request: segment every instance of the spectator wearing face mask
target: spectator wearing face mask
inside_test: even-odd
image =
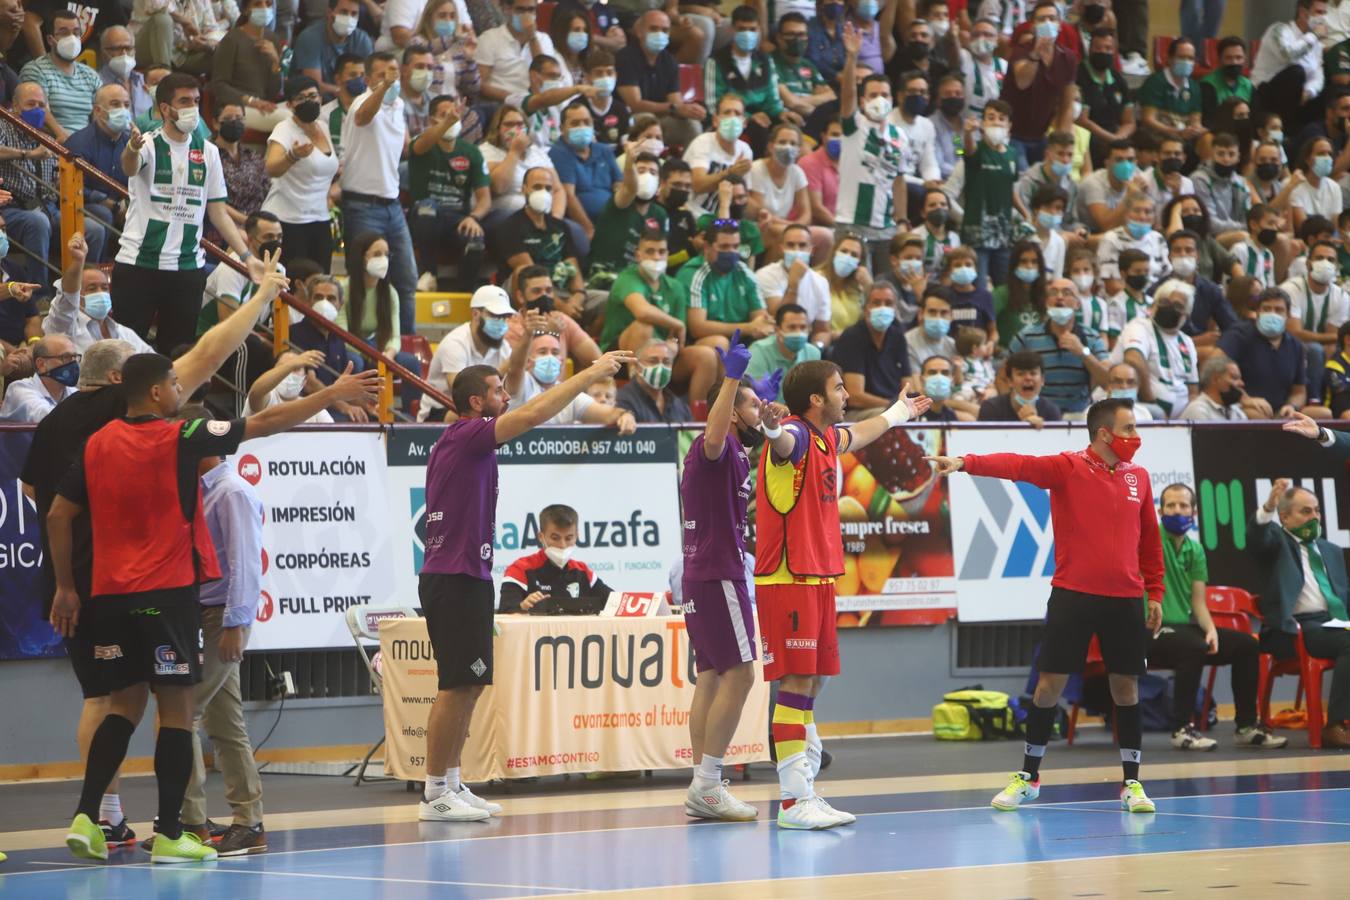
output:
[[[790,225],[784,230],[782,238],[783,258],[757,270],[755,276],[770,313],[776,314],[782,304],[794,304],[801,307],[807,314],[812,340],[826,345],[830,338],[831,301],[829,284],[823,275],[810,267],[811,249],[812,244],[810,230],[800,225]]]
[[[689,405],[669,388],[673,372],[674,353],[669,343],[658,338],[653,338],[640,348],[629,383],[619,390],[616,397],[617,407],[641,424],[681,423],[693,421]]]
[[[1208,358],[1200,370],[1200,392],[1185,408],[1179,418],[1188,421],[1243,421],[1250,418],[1243,404],[1246,398],[1241,370],[1237,364],[1222,353],[1215,353]],[[1258,411],[1257,417],[1268,417],[1270,413]]]
[[[934,285],[924,296],[918,322],[905,333],[911,371],[920,371],[924,362],[932,356],[956,357],[956,340],[951,334],[952,312],[946,290],[939,285]]]
[[[1239,366],[1243,382],[1251,396],[1265,401],[1274,417],[1287,418],[1307,405],[1306,374],[1306,354],[1303,344],[1288,331],[1289,301],[1287,294],[1278,288],[1267,288],[1258,295],[1254,305],[1256,319],[1242,322],[1225,332],[1218,344],[1219,349]]]
[[[538,517],[541,549],[512,562],[503,574],[498,613],[528,613],[537,606],[547,606],[551,601],[559,598],[588,599],[601,605],[612,591],[584,562],[574,558],[578,535],[578,514],[571,506],[554,504],[543,508]]]
[[[929,282],[929,274],[925,269],[923,255],[928,243],[911,232],[897,231],[889,246],[889,270],[878,276],[877,281],[889,283],[896,289],[898,300],[898,318],[904,323],[912,322],[917,315]]]
[[[153,106],[152,90],[147,84],[144,73],[136,70],[135,43],[130,31],[122,25],[114,25],[105,29],[100,36],[100,59],[102,64],[97,71],[104,85],[115,84],[120,86],[127,92],[133,117],[147,113]]]
[[[816,226],[833,227],[836,222],[835,211],[837,207],[839,184],[839,162],[842,146],[843,127],[836,119],[828,123],[817,149],[801,158],[800,166],[807,179],[807,191],[811,201],[812,221]]]
[[[1057,4],[1049,0],[1037,0],[1031,14],[1032,32],[1014,44],[1010,61],[1010,72],[1000,99],[1011,107],[1011,148],[1016,152],[1017,172],[1023,171],[1030,165],[1041,161],[1046,143],[1045,136],[1051,125],[1064,89],[1074,82],[1079,56],[1067,50],[1058,40],[1064,32]]]
[[[896,298],[894,290],[889,284],[877,283],[870,286],[860,320],[842,332],[833,346],[832,357],[841,368],[850,411],[863,414],[883,410],[892,405],[900,394],[903,382],[912,373],[904,328],[896,319]]]
[[[732,335],[738,333],[751,340],[767,336],[774,330],[753,272],[742,261],[740,249],[740,230],[734,222],[717,220],[706,230],[704,254],[691,260],[680,269],[677,278],[689,291],[688,333],[690,341],[725,348]]]
[[[1047,188],[1063,191],[1065,195],[1065,205],[1061,220],[1055,227],[1064,227],[1071,230],[1077,223],[1077,184],[1071,176],[1074,151],[1073,135],[1057,130],[1048,136],[1045,157],[1042,163],[1029,167],[1019,178],[1014,187],[1015,196],[1014,203],[1025,218],[1033,220],[1033,199],[1038,192]]]
[[[246,128],[269,133],[281,121],[289,117],[290,111],[274,102],[281,96],[283,78],[281,58],[281,45],[283,37],[276,32],[276,0],[245,0],[240,3],[240,17],[220,42],[212,56],[211,77],[211,90],[217,104],[237,104],[243,107],[243,116]]]
[[[527,324],[513,345],[503,384],[508,395],[523,405],[562,381],[564,362],[561,344],[556,336],[546,331],[548,322],[542,315],[532,312],[527,315]],[[596,403],[587,393],[580,393],[553,417],[542,424],[560,425],[579,424],[598,424],[614,428],[621,434],[632,434],[636,427],[635,415],[628,410]]]
[[[833,236],[830,228],[811,227],[812,210],[805,172],[798,165],[802,141],[801,131],[794,124],[778,124],[769,133],[768,157],[754,161],[747,179],[749,194],[746,214],[757,219],[768,246],[779,246],[785,229],[793,225],[809,227],[812,246],[822,253],[830,245]]]
[[[291,325],[289,338],[292,345],[299,350],[323,350],[326,364],[316,370],[316,376],[324,385],[331,385],[346,368],[349,361],[347,345],[333,333],[323,329],[308,317]],[[344,302],[343,286],[333,276],[319,273],[305,278],[302,289],[292,288],[292,294],[310,305],[311,309],[328,322],[336,322]],[[362,410],[351,417],[357,421],[366,421],[364,409],[352,405],[351,410]],[[312,261],[297,260],[295,271],[302,269],[307,262],[317,267]],[[331,408],[341,414],[349,404],[340,403]]]
[[[446,95],[431,101],[431,125],[412,142],[409,168],[413,206],[409,216],[414,245],[424,270],[431,274],[430,283],[435,287],[437,270],[442,257],[456,263],[456,286],[463,288],[478,284],[486,247],[483,224],[491,207],[490,180],[486,165],[478,149],[460,137],[461,125],[458,102]]]
[[[959,75],[949,74],[938,83],[935,109],[926,119],[933,128],[934,140],[934,150],[939,169],[939,179],[944,182],[950,177],[958,161],[964,154],[964,113],[967,107],[965,87]]]
[[[35,372],[31,377],[7,383],[0,409],[0,422],[36,424],[55,408],[58,403],[77,391],[80,356],[71,339],[65,335],[46,335],[31,346]]]
[[[782,303],[777,309],[775,316],[775,333],[752,343],[750,347],[750,361],[745,375],[759,380],[780,370],[784,375],[798,363],[821,359],[820,349],[809,341],[810,327],[807,311],[795,303]],[[781,378],[776,400],[782,402]]]
[[[942,422],[973,421],[975,417],[968,412],[956,408],[957,404],[965,405],[960,401],[953,398],[956,371],[951,358],[944,355],[932,355],[925,360],[918,373],[919,390],[932,401],[932,405],[925,413],[918,417],[920,421]]]
[[[829,82],[807,55],[809,24],[802,12],[792,11],[782,15],[778,25],[776,39],[777,49],[771,59],[777,78],[780,97],[785,107],[808,119],[822,106],[837,100],[837,95]]]
[[[840,117],[843,127],[839,168],[849,176],[841,180],[835,213],[837,226],[849,225],[869,240],[879,241],[888,239],[901,213],[894,204],[907,202],[904,171],[908,140],[905,133],[888,118],[893,108],[890,83],[884,75],[874,73],[865,77],[859,84],[856,78],[861,35],[849,24],[843,31],[846,54],[840,82]]]
[[[1137,250],[1149,260],[1149,283],[1170,273],[1166,240],[1153,226],[1156,207],[1154,201],[1146,193],[1131,193],[1125,202],[1126,220],[1122,225],[1106,233],[1099,242],[1097,253],[1100,274],[1110,292],[1114,293],[1121,288],[1120,258],[1128,250]]]
[[[1130,139],[1136,132],[1135,103],[1131,89],[1119,69],[1116,51],[1116,36],[1113,30],[1094,25],[1086,57],[1080,63],[1076,79],[1085,114],[1080,123],[1091,132],[1090,153],[1094,166],[1100,168],[1112,143]],[[1094,6],[1085,11],[1103,8]]]
[[[777,71],[769,57],[760,46],[762,38],[757,12],[751,6],[737,6],[731,16],[733,33],[731,43],[711,55],[705,64],[705,95],[717,102],[727,93],[736,93],[744,102],[745,136],[753,151],[758,155],[764,152],[771,127],[777,122],[789,122],[800,127],[803,123],[802,115],[785,106],[780,95]]]
[[[78,59],[83,49],[81,39],[84,27],[79,16],[71,10],[59,7],[50,14],[42,26],[48,52],[24,65],[19,74],[21,82],[32,82],[41,86],[48,100],[50,116],[47,130],[59,141],[64,142],[72,133],[88,125],[93,109],[95,92],[102,86],[102,80],[96,72]]]
[[[967,89],[967,101],[966,112],[979,116],[989,101],[999,98],[1007,72],[1008,62],[996,53],[999,41],[999,23],[994,19],[984,17],[981,10],[981,16],[973,23],[969,48],[961,52],[961,74],[963,82]]]
[[[1149,404],[1138,402],[1139,376],[1134,367],[1127,363],[1122,362],[1110,366],[1107,381],[1103,389],[1100,385],[1093,393],[1094,400],[1110,398],[1115,399],[1127,399],[1135,402],[1136,422],[1150,422],[1155,420]],[[1202,386],[1204,370],[1202,366]],[[1188,409],[1197,401],[1192,401]]]
[[[656,199],[660,185],[660,164],[658,158],[650,153],[631,152],[626,155],[623,178],[596,218],[596,233],[591,246],[589,288],[608,292],[618,274],[629,266],[636,257],[640,238],[648,229],[656,228],[664,232],[668,227],[668,212]]]
[[[485,285],[475,290],[470,303],[470,320],[456,327],[440,342],[430,364],[426,381],[450,397],[456,374],[471,366],[486,365],[501,370],[509,359],[512,351],[511,343],[505,340],[514,311],[506,291],[495,285]],[[419,409],[419,420],[439,421],[447,411],[428,396]]]
[[[306,75],[287,79],[285,92],[290,116],[278,123],[269,136],[264,167],[272,181],[261,209],[278,217],[284,237],[282,253],[283,263],[301,258],[314,260],[326,273],[331,264],[332,248],[332,227],[329,209],[329,192],[339,167],[339,160],[327,126],[320,121],[321,97],[318,83]]]
[[[1044,385],[1043,367],[1039,354],[1027,351],[1009,355],[1005,363],[1005,370],[1008,376],[1009,392],[985,400],[979,407],[978,421],[1013,422],[1023,422],[1039,429],[1048,421],[1060,421],[1062,417],[1061,411],[1053,402],[1040,395]]]
[[[1076,322],[1079,305],[1072,280],[1060,277],[1050,282],[1045,289],[1044,304],[1045,318],[1041,322],[1027,326],[1010,342],[1009,351],[1014,354],[1024,351],[1035,352],[1041,357],[1045,383],[1041,394],[1054,403],[1069,418],[1082,417],[1092,402],[1092,388],[1108,381],[1108,350],[1104,341],[1098,333]]]
[[[1135,318],[1124,326],[1112,354],[1112,361],[1129,363],[1139,375],[1141,401],[1156,404],[1169,417],[1177,417],[1198,392],[1198,357],[1193,340],[1181,330],[1194,300],[1194,287],[1183,282],[1169,279],[1157,289],[1150,317]]]
[[[718,100],[712,129],[693,139],[687,146],[683,158],[690,167],[693,178],[691,207],[697,215],[710,214],[715,211],[719,183],[734,175],[742,178],[749,173],[754,155],[749,145],[741,139],[746,122],[744,101],[735,93],[726,93]]]
[[[112,339],[125,341],[133,347],[135,353],[150,353],[153,349],[135,331],[116,322],[111,315],[111,296],[109,292],[109,278],[100,267],[86,264],[87,245],[82,234],[76,232],[66,244],[68,263],[48,313],[41,325],[45,335],[65,335],[71,338],[78,353],[83,354],[96,341]]]
[[[521,190],[527,198],[526,206],[504,220],[492,236],[499,255],[512,270],[532,265],[541,265],[548,269],[558,290],[555,307],[573,318],[581,319],[587,307],[580,260],[585,254],[574,244],[574,233],[563,220],[553,214],[557,176],[551,167],[534,167],[526,171]]]
[[[978,281],[975,252],[966,246],[961,246],[948,253],[944,259],[940,281],[949,288],[953,315],[953,327],[970,326],[985,332],[989,341],[1000,342],[993,297],[983,284]]]
[[[940,189],[927,189],[925,193],[921,213],[922,224],[910,232],[910,236],[923,242],[923,271],[932,277],[941,269],[946,253],[961,245],[962,239],[957,229],[951,227],[951,217],[950,202],[946,194]]]
[[[1216,344],[1221,333],[1238,322],[1237,317],[1218,284],[1198,274],[1200,238],[1193,232],[1183,229],[1171,232],[1168,241],[1171,277],[1190,285],[1196,290],[1191,310],[1183,328],[1202,352]]]
[[[1300,277],[1292,277],[1280,286],[1290,300],[1288,331],[1305,345],[1308,395],[1312,403],[1323,397],[1323,376],[1327,358],[1336,351],[1340,326],[1350,319],[1350,295],[1339,285],[1340,273],[1336,246],[1329,241],[1314,244],[1308,252],[1306,274]]]
[[[332,96],[339,91],[338,71],[342,54],[351,54],[363,59],[375,50],[369,34],[358,27],[362,6],[359,0],[328,0],[326,14],[318,18],[297,34],[294,40],[291,71],[313,79],[325,94]]]
[[[967,123],[966,144],[971,148],[963,161],[961,204],[963,211],[961,242],[975,251],[981,284],[1002,285],[1007,278],[1014,223],[1013,189],[1019,169],[1016,148],[1010,145],[1009,126],[1013,111],[1007,102],[998,99],[986,105],[983,112],[980,141],[976,142],[973,120]],[[1037,161],[1044,149],[1036,151]]]
[[[275,366],[260,376],[253,384],[248,393],[246,415],[252,415],[279,403],[289,402],[297,399],[307,391],[320,390],[323,386],[314,375],[315,369],[324,362],[324,354],[316,349],[300,353],[284,352],[278,357]],[[306,424],[331,424],[335,421],[326,409],[322,409],[306,420]]]

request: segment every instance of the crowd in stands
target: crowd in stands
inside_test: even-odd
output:
[[[754,378],[824,357],[840,364],[857,418],[887,408],[907,386],[933,398],[928,420],[1042,422],[1082,417],[1095,398],[1132,397],[1153,420],[1347,416],[1350,396],[1350,11],[1309,0],[1250,44],[1187,12],[1186,35],[1162,42],[1150,72],[1146,0],[755,0],[744,5],[520,0],[139,0],[90,6],[0,0],[0,103],[132,194],[85,176],[83,234],[62,246],[56,156],[21,126],[0,117],[0,333],[6,389],[0,420],[36,422],[79,383],[79,356],[95,340],[117,338],[172,354],[250,296],[264,255],[278,249],[296,300],[425,376],[447,397],[457,372],[481,362],[502,368],[513,395],[528,398],[611,348],[639,356],[626,380],[558,417],[620,428],[701,417],[730,340],[749,343]],[[319,389],[347,366],[373,363],[294,310],[287,356],[258,334],[219,373],[241,390],[234,413]],[[418,291],[472,292],[470,319],[444,336],[429,361],[416,358]],[[154,185],[171,181],[180,141],[202,199],[197,224],[156,222]],[[455,415],[404,383],[403,411],[434,420]],[[225,244],[251,276],[203,256],[202,237]],[[344,404],[331,417],[364,420],[369,411]]]

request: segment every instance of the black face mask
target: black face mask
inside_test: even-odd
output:
[[[1256,165],[1255,170],[1258,178],[1263,181],[1272,181],[1276,179],[1280,171],[1280,165],[1277,163],[1263,163]]]
[[[319,116],[321,108],[321,103],[317,100],[306,100],[297,105],[294,110],[297,119],[306,124],[316,121]]]
[[[945,227],[948,223],[950,214],[948,209],[939,208],[929,211],[925,216],[926,223],[932,227],[940,229]]]
[[[1154,318],[1157,325],[1161,328],[1169,330],[1177,328],[1181,323],[1183,316],[1182,310],[1175,306],[1170,304],[1161,306],[1157,309]]]
[[[747,204],[745,203],[731,203],[729,209],[729,217],[738,221],[744,218]]]
[[[1147,287],[1149,278],[1148,274],[1140,274],[1136,275],[1127,275],[1124,279],[1127,286],[1131,289],[1137,292],[1142,291]]]
[[[239,141],[243,136],[245,129],[244,123],[242,119],[227,119],[221,120],[218,124],[218,133],[221,138],[226,141],[232,143]]]
[[[1222,66],[1222,70],[1225,78],[1233,82],[1242,75],[1245,66],[1235,64]]]
[[[1219,177],[1225,179],[1231,178],[1237,167],[1235,164],[1220,164],[1216,162],[1214,165],[1215,174]]]
[[[737,425],[737,435],[743,446],[747,449],[753,449],[758,447],[764,443],[766,439],[765,435],[758,429],[747,429]]]
[[[1202,236],[1206,234],[1205,217],[1200,214],[1194,214],[1190,215],[1183,215],[1181,219],[1183,227]]]
[[[1100,5],[1092,5],[1084,7],[1082,15],[1084,21],[1087,25],[1095,27],[1105,19],[1106,11],[1105,7]]]
[[[788,57],[793,58],[799,58],[805,53],[807,45],[807,40],[803,38],[793,38],[785,41],[785,52]]]
[[[1238,402],[1242,396],[1242,391],[1235,386],[1231,386],[1220,393],[1220,401],[1226,406],[1232,405]]]
[[[526,304],[527,309],[536,311],[543,314],[551,313],[554,309],[554,297],[550,294],[545,294]]]
[[[685,189],[671,189],[668,193],[664,206],[668,210],[683,208],[688,201],[691,193]]]
[[[1098,71],[1105,71],[1113,68],[1114,56],[1112,53],[1102,52],[1093,52],[1089,54],[1089,62],[1091,67]]]
[[[927,44],[915,42],[910,44],[907,50],[911,59],[917,61],[922,61],[927,59],[931,52],[931,47]]]
[[[1278,236],[1277,229],[1261,229],[1257,235],[1258,242],[1263,246],[1269,247],[1274,244]]]
[[[928,103],[928,99],[924,97],[913,95],[907,95],[903,101],[903,113],[911,117],[916,117],[922,115],[926,110]]]
[[[259,257],[265,258],[277,254],[281,251],[282,245],[280,241],[268,241],[260,245],[259,250]]]
[[[940,99],[939,106],[942,114],[948,118],[954,118],[960,115],[965,108],[966,102],[963,97],[949,97]]]
[[[1165,174],[1172,174],[1179,173],[1184,167],[1184,159],[1169,158],[1165,158],[1160,161],[1161,171]]]

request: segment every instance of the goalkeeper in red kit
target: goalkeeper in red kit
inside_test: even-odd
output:
[[[1023,767],[991,802],[996,809],[1013,810],[1039,795],[1039,770],[1051,732],[1057,703],[1070,674],[1081,672],[1093,635],[1099,640],[1114,702],[1123,775],[1120,793],[1121,807],[1130,812],[1153,812],[1155,808],[1139,781],[1142,729],[1138,698],[1138,677],[1144,673],[1149,634],[1161,627],[1164,566],[1160,536],[1148,472],[1131,461],[1140,446],[1132,400],[1110,399],[1095,403],[1086,414],[1091,443],[1086,449],[1049,456],[1001,454],[929,457],[940,476],[957,472],[1027,482],[1048,490],[1055,529],[1055,569],[1038,660],[1039,678],[1027,719]],[[1147,592],[1147,616],[1141,599]]]

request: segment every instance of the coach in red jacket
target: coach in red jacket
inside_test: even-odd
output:
[[[1028,482],[1049,491],[1056,537],[1055,568],[1038,661],[1040,676],[1027,718],[1024,767],[991,803],[996,809],[1011,810],[1039,795],[1039,769],[1053,725],[1056,705],[1070,674],[1081,672],[1093,635],[1097,637],[1109,676],[1124,775],[1121,790],[1121,807],[1132,812],[1154,812],[1154,805],[1138,782],[1142,734],[1137,680],[1145,670],[1148,633],[1160,627],[1164,564],[1160,536],[1148,472],[1131,461],[1140,446],[1132,400],[1110,399],[1092,405],[1086,419],[1092,443],[1084,450],[1039,457],[1013,454],[968,455],[960,458],[931,457],[940,476],[956,472]],[[1147,620],[1141,599],[1147,592]]]

